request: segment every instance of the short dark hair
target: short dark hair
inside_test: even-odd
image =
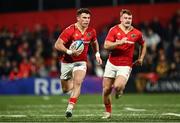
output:
[[[132,15],[131,11],[127,9],[122,9],[120,13],[120,17],[121,16],[124,14]]]
[[[83,13],[90,14],[91,16],[91,11],[87,8],[81,8],[77,10],[77,14],[76,15],[78,16],[82,14]]]

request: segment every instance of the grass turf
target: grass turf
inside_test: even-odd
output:
[[[65,111],[67,104],[68,96],[0,96],[0,122],[119,122],[117,121],[124,122],[176,122],[180,121],[180,94],[124,94],[121,98],[117,100],[113,97],[112,98],[113,103],[112,110],[112,119],[100,119],[104,111],[104,107],[102,103],[102,99],[101,95],[81,95],[75,108],[73,112],[73,117],[68,119],[65,118]]]

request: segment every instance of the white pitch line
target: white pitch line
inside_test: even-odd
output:
[[[42,115],[29,115],[28,116],[33,117],[35,116],[35,117],[39,116],[37,117],[65,117],[65,114],[58,115],[54,114],[44,114]],[[0,117],[15,117],[13,118],[18,117],[22,117],[20,118],[24,117],[28,117],[27,116],[27,115],[7,115],[9,114],[5,115],[0,115]],[[85,115],[73,115],[73,117],[82,117],[89,116],[87,117],[91,116],[93,117],[96,116],[101,116],[101,115],[87,114]]]
[[[50,97],[48,96],[43,96],[43,100],[50,100]]]
[[[55,117],[64,116],[66,115],[55,115],[51,114],[53,115],[49,114],[43,114],[45,115],[40,115],[38,116],[47,117]]]
[[[23,110],[25,107],[26,109],[29,108],[52,108],[57,107],[55,108],[65,107],[64,105],[60,104],[50,104],[44,105],[46,104],[31,105],[27,104],[29,105],[17,105],[16,107],[21,109],[23,106]],[[158,106],[165,107],[180,107],[180,104],[171,104],[173,105],[167,104],[163,104],[159,105],[158,103],[158,105],[146,104],[140,104],[142,105],[136,104],[125,104],[121,105],[117,105],[114,107],[132,107],[136,106],[134,107],[138,106],[138,107],[142,106],[155,107],[160,107]],[[104,107],[104,105],[102,104],[78,104],[78,107]],[[67,103],[68,100],[64,99],[65,100],[60,100],[63,102]],[[14,109],[14,105],[8,105],[8,107],[11,107],[9,108],[13,107]]]
[[[61,99],[61,102],[66,103],[68,102],[68,99]]]
[[[26,115],[0,115],[0,117],[26,117]]]
[[[161,115],[167,115],[176,116],[180,117],[180,114],[174,113],[164,113]]]
[[[138,112],[143,111],[147,111],[144,109],[138,109],[127,107],[124,109],[130,111],[136,111]]]
[[[49,114],[44,114],[46,115],[39,115],[37,116],[44,117],[65,117],[65,114],[59,115],[55,115],[51,114],[53,115]],[[92,117],[97,116],[102,116],[100,115],[89,114],[83,115],[75,115],[77,114],[73,115],[73,117],[81,117],[85,116],[83,117],[88,116],[94,116]]]
[[[58,114],[60,115],[54,114],[49,114],[35,115],[27,115],[29,116],[25,115],[10,115],[6,114],[8,115],[0,115],[0,117],[22,117],[20,118],[25,117],[38,117],[36,116],[41,117],[65,117],[65,114]],[[101,114],[84,114],[78,115],[80,114],[74,114],[73,117],[95,117],[96,116],[100,117],[103,115]],[[142,116],[143,115],[148,116],[146,115],[150,116],[154,114],[129,114],[127,115],[137,116],[141,115]],[[120,114],[111,114],[114,116],[121,116],[125,115],[122,113]]]

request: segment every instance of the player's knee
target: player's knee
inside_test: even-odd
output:
[[[82,82],[82,80],[76,79],[74,80],[72,81],[74,81],[74,85],[79,86],[81,86]]]
[[[120,85],[116,85],[114,86],[115,90],[119,91],[124,90],[125,86],[122,84]]]
[[[111,87],[103,87],[103,90],[104,94],[110,94],[112,89]]]
[[[69,92],[68,88],[62,87],[62,92],[64,93],[68,93]]]

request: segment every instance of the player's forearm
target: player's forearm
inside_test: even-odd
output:
[[[105,41],[104,46],[105,49],[110,50],[116,48],[117,45],[118,47],[118,43],[116,42]]]
[[[143,60],[145,56],[146,52],[146,43],[144,41],[144,45],[143,43],[139,57],[139,59],[142,59]]]
[[[100,57],[99,49],[99,45],[97,40],[95,41],[91,44],[96,57],[96,58],[99,57]]]
[[[97,41],[95,41],[91,44],[92,46],[92,50],[93,48],[94,53],[99,52],[99,45]]]
[[[67,49],[68,50],[63,44],[60,40],[57,40],[54,46],[58,51],[62,52],[67,53]]]

